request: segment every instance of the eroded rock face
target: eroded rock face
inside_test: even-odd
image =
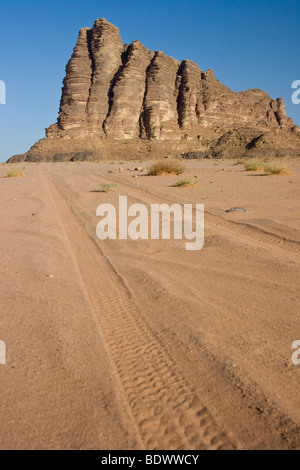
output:
[[[199,127],[200,119],[200,109],[198,101],[203,101],[200,99],[202,87],[202,80],[203,74],[198,66],[194,63],[188,60],[184,60],[181,65],[180,68],[178,80],[179,85],[178,108],[178,122],[181,128],[184,129],[191,130]]]
[[[91,29],[85,28],[79,31],[79,37],[73,54],[66,68],[66,76],[64,80],[64,86],[62,93],[58,125],[59,130],[67,130],[76,129],[80,132],[85,130],[87,126],[87,104],[89,99],[91,84],[91,79],[93,68],[92,60],[90,52],[90,47]]]
[[[92,69],[90,93],[87,105],[87,120],[89,131],[100,135],[104,133],[103,126],[104,122],[109,113],[111,95],[113,91],[114,82],[122,65],[122,58],[124,51],[124,46],[120,36],[120,30],[103,19],[95,21],[90,37],[90,50],[92,61]]]
[[[118,29],[103,18],[95,21],[92,29],[85,28],[80,31],[78,40],[71,59],[67,66],[57,127],[50,129],[47,136],[79,138],[87,135],[127,140],[137,138],[161,140],[178,140],[187,132],[192,136],[201,133],[201,129],[209,127],[226,129],[252,125],[278,129],[293,129],[294,123],[286,117],[285,105],[282,99],[273,100],[261,90],[250,90],[238,93],[234,93],[216,79],[212,70],[204,72],[193,62],[185,60],[181,63],[159,51],[153,52],[146,48],[138,41],[124,46]]]
[[[141,138],[153,139],[157,140],[176,139],[179,130],[177,108],[177,79],[180,63],[174,59],[165,55],[163,52],[157,51],[147,71],[143,107],[141,115]]]
[[[121,139],[131,139],[140,137],[140,117],[144,101],[146,76],[147,70],[155,54],[146,48],[138,41],[134,41],[128,48],[125,54],[125,63],[117,75],[113,84],[112,91],[110,98],[111,104],[108,116],[105,120],[104,125],[105,134],[110,138]]]
[[[105,141],[113,140],[126,141],[134,140],[143,141],[176,141],[180,143],[180,150],[185,150],[185,142],[195,141],[195,150],[204,147],[210,151],[214,145],[220,146],[218,139],[232,130],[244,135],[242,142],[249,137],[247,129],[251,128],[251,138],[255,139],[266,133],[275,132],[278,140],[278,133],[289,134],[293,149],[299,145],[299,129],[287,116],[284,102],[280,97],[276,100],[270,98],[265,92],[256,89],[235,93],[217,80],[212,69],[204,72],[193,62],[185,60],[181,63],[159,51],[153,52],[142,45],[138,40],[129,45],[124,45],[120,36],[119,29],[102,18],[95,21],[93,29],[85,28],[80,30],[78,40],[72,56],[66,68],[66,75],[62,92],[58,122],[46,129],[47,138],[39,142],[31,149],[30,153],[49,152],[49,148],[56,146],[58,155],[73,142],[72,147],[80,152],[87,148],[99,149]],[[251,141],[245,145],[246,150]],[[273,140],[269,136],[268,143]]]

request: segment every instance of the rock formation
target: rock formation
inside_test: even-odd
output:
[[[26,155],[13,157],[12,161],[20,160],[97,158],[111,156],[109,149],[117,149],[126,158],[126,151],[131,148],[141,153],[160,148],[164,154],[167,148],[172,153],[195,151],[204,156],[216,156],[221,152],[231,151],[233,156],[258,148],[272,150],[300,154],[300,130],[286,115],[285,105],[282,99],[273,100],[264,92],[258,89],[235,93],[217,80],[212,69],[204,72],[193,62],[185,60],[181,63],[159,51],[153,52],[136,41],[129,45],[123,45],[118,28],[103,19],[95,20],[93,29],[85,28],[80,30],[78,40],[72,56],[66,68],[66,75],[63,85],[58,121],[46,130],[46,138],[34,145]]]

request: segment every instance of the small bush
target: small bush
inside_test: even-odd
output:
[[[184,179],[179,181],[174,185],[177,187],[194,187],[196,184],[197,186],[197,182],[193,181],[189,179]]]
[[[156,176],[164,174],[174,174],[179,175],[183,173],[184,173],[184,166],[177,162],[167,161],[162,161],[160,162],[155,163],[150,167],[149,171],[149,175],[154,176]]]
[[[261,162],[249,162],[244,165],[247,172],[248,171],[263,171],[268,175],[281,175],[279,174],[286,175],[291,174],[291,170],[287,167],[278,165],[279,164],[272,165]]]
[[[117,185],[114,183],[102,183],[100,188],[101,190],[101,192],[103,192],[107,193],[112,191],[116,191],[117,189]]]
[[[244,164],[244,167],[246,171],[263,171],[265,170],[265,166],[264,163],[260,162],[248,162]]]
[[[287,167],[286,166],[272,165],[265,165],[264,170],[268,175],[287,175],[291,174],[291,170]]]
[[[25,175],[24,171],[16,168],[8,171],[6,175],[6,178],[13,178],[24,177]]]

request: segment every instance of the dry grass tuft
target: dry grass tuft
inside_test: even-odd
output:
[[[264,170],[268,175],[289,175],[292,173],[290,169],[289,168],[285,166],[275,165],[265,165]]]
[[[101,192],[103,192],[107,193],[112,191],[116,191],[117,189],[117,185],[114,183],[102,183],[100,188]]]
[[[155,163],[150,167],[149,171],[149,175],[154,176],[156,176],[164,174],[174,174],[179,175],[184,173],[185,169],[183,165],[177,162],[171,161],[162,161],[160,162]]]
[[[193,187],[197,185],[198,183],[189,179],[184,179],[179,181],[174,185],[177,187]]]
[[[15,168],[10,170],[9,170],[6,175],[6,178],[14,178],[25,177],[25,172],[22,170]]]
[[[263,162],[248,162],[244,164],[244,167],[246,171],[263,171],[265,170],[265,166]]]
[[[290,169],[287,167],[283,165],[275,164],[274,165],[265,163],[263,162],[249,162],[244,165],[246,171],[262,171],[266,173],[268,175],[288,175],[292,173]]]

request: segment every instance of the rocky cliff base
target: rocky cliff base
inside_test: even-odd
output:
[[[221,135],[201,136],[197,139],[177,141],[150,141],[138,139],[122,142],[111,139],[100,140],[96,138],[92,139],[74,139],[70,140],[58,139],[44,139],[35,144],[26,154],[16,155],[8,161],[12,163],[24,161],[28,162],[47,161],[86,161],[109,160],[129,160],[162,158],[166,156],[180,156],[186,158],[233,158],[284,157],[300,157],[300,137],[295,133],[280,131],[259,132],[256,128],[248,128],[229,131]]]

